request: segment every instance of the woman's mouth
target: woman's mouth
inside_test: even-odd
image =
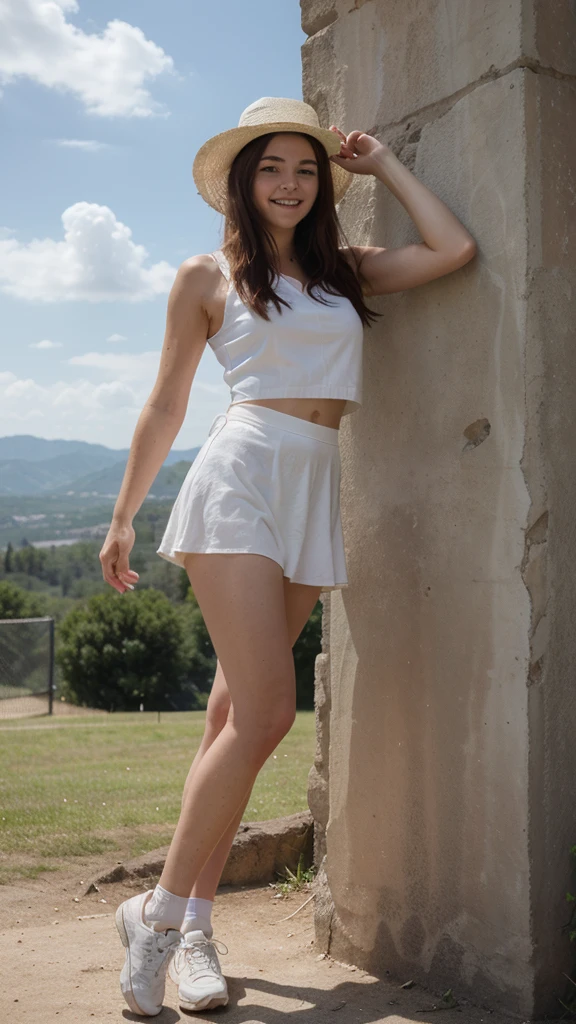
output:
[[[277,205],[293,207],[299,206],[302,202],[302,200],[289,200],[271,199],[270,201]]]

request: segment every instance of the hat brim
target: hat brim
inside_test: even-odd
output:
[[[259,125],[237,127],[215,135],[202,145],[194,160],[192,173],[198,192],[208,204],[222,214],[226,213],[227,185],[228,173],[235,157],[248,142],[265,134],[281,132],[296,132],[310,135],[322,143],[329,156],[339,154],[342,142],[337,134],[329,130],[291,121],[289,122],[276,122]],[[353,175],[343,167],[330,161],[334,190],[334,199],[335,205],[341,200],[351,182]]]

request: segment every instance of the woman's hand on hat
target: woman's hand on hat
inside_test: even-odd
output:
[[[331,156],[330,159],[352,173],[367,174],[376,174],[378,167],[378,160],[389,148],[374,137],[357,130],[353,131],[347,136],[333,124],[329,129],[340,136],[341,144],[340,154]]]

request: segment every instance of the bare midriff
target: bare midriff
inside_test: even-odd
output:
[[[239,404],[253,404],[263,406],[325,426],[338,429],[346,401],[345,399],[332,399],[283,398],[277,399],[246,400]]]

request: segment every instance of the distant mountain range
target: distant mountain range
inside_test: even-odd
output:
[[[130,449],[112,449],[102,445],[78,441],[48,440],[28,435],[0,437],[0,496],[19,496],[81,494],[116,496],[120,487]],[[195,448],[170,452],[150,489],[157,496],[174,496],[200,448]]]

